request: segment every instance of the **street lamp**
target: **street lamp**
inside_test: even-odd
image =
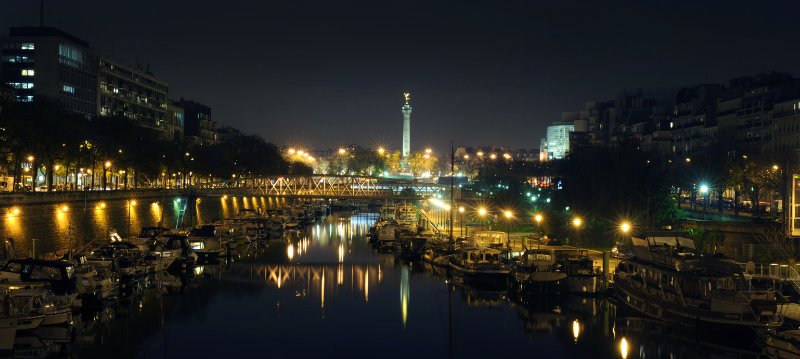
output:
[[[481,229],[484,230],[485,228],[485,222],[484,220],[487,213],[487,211],[485,208],[481,207],[478,211],[478,214],[481,218]]]
[[[582,219],[579,217],[574,217],[572,221],[572,224],[575,228],[576,236],[576,240],[579,240],[580,229],[583,223]]]
[[[461,231],[461,235],[465,237],[464,233],[465,231],[466,226],[464,223],[464,217],[463,215],[465,211],[465,207],[461,206],[458,209],[458,210],[460,217]]]
[[[620,224],[620,229],[622,233],[627,234],[631,229],[631,225],[629,222],[625,221]]]
[[[700,192],[703,196],[703,210],[707,212],[708,200],[709,186],[703,183],[700,187]]]
[[[503,214],[507,221],[507,228],[510,233],[511,227],[511,220],[512,220],[514,215],[512,211],[510,210],[505,210],[504,209]]]
[[[534,215],[534,220],[536,221],[537,225],[537,231],[540,232],[541,232],[541,223],[543,219],[543,216],[540,214],[538,213]]]
[[[386,150],[382,147],[379,147],[377,151],[380,155],[383,155],[384,154]]]

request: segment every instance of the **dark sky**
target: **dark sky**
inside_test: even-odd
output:
[[[168,81],[172,98],[186,97],[211,105],[216,120],[279,144],[333,147],[340,143],[385,144],[396,150],[401,144],[403,90],[412,91],[412,150],[430,145],[444,150],[452,139],[457,144],[509,145],[516,148],[536,148],[547,124],[560,118],[560,112],[580,109],[587,100],[611,98],[623,89],[675,87],[704,82],[720,82],[734,76],[776,70],[800,75],[800,28],[796,20],[800,12],[800,1],[740,1],[430,1],[266,1],[64,0],[47,2],[45,22],[89,41],[92,45],[129,63],[149,63],[154,73]],[[0,27],[38,24],[38,0],[0,0]]]

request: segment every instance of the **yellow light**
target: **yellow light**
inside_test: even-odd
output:
[[[772,169],[775,171],[777,171],[779,168],[780,167],[776,164],[772,166]]]
[[[425,151],[426,154],[428,154],[432,153],[432,149],[428,148],[426,148]]]
[[[504,216],[508,219],[511,219],[513,216],[513,212],[509,210],[505,210],[504,212]]]
[[[481,151],[479,151],[478,153],[477,151],[477,156],[481,157],[485,154]]]
[[[575,319],[572,324],[572,329],[574,341],[577,342],[580,335],[580,331],[581,331],[579,320]]]
[[[688,157],[685,159],[687,163],[690,163],[691,162],[691,158]]]
[[[112,165],[111,161],[106,161],[104,165],[105,165],[106,168],[108,168]]]
[[[462,157],[466,160],[467,160],[471,157],[467,154],[466,154]]]
[[[130,203],[131,206],[133,206],[137,205],[137,201],[135,200],[131,200]]]
[[[629,232],[631,228],[631,224],[628,222],[623,222],[622,224],[621,222],[620,228],[623,233],[627,233]]]
[[[479,208],[478,213],[479,215],[483,217],[484,216],[487,214],[487,210],[484,208]]]
[[[490,155],[490,159],[494,160],[495,159],[497,158],[497,155],[493,153],[493,154]]]
[[[538,223],[539,223],[543,220],[543,216],[540,214],[536,214],[534,217],[535,221]]]
[[[625,337],[622,337],[622,338],[619,345],[620,354],[622,359],[627,359],[629,352],[629,348],[628,343]]]
[[[297,151],[293,148],[290,148],[288,151],[289,154],[295,154],[296,152]]]
[[[27,157],[27,161],[29,162],[33,162],[35,158],[33,157],[35,156],[30,155]]]
[[[66,205],[62,205],[59,210],[62,212],[68,212],[69,210],[69,206],[65,204]]]
[[[385,153],[385,149],[383,147],[379,147],[377,151],[378,151],[379,154],[383,154]]]
[[[465,211],[465,207],[461,206],[458,209],[459,213],[464,213]]]
[[[443,206],[444,210],[446,211],[450,211],[451,207],[451,206],[446,204],[444,205]]]
[[[24,170],[24,172],[29,172],[30,169],[27,167],[25,167]]]
[[[429,159],[430,157],[430,155],[426,153],[427,154],[425,154],[422,156],[426,159]]]
[[[287,247],[287,256],[290,261],[294,258],[295,251],[294,250],[294,245],[290,243]]]
[[[12,215],[16,216],[20,214],[20,210],[19,207],[12,207],[9,212]]]
[[[224,200],[228,198],[228,196],[227,195],[223,195],[222,198]]]
[[[59,170],[60,166],[61,165],[55,165],[54,168],[55,170]]]
[[[503,156],[505,159],[510,159],[511,157],[511,155],[507,153],[504,153]]]
[[[104,202],[100,202],[98,205],[99,208],[105,209],[106,207],[106,203]]]
[[[347,151],[343,148],[339,148],[338,153],[341,155],[345,154]]]
[[[572,222],[572,224],[576,227],[580,227],[582,223],[582,219],[578,217],[575,217]]]

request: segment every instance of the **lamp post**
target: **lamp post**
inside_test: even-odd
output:
[[[579,217],[574,217],[572,221],[572,224],[575,229],[576,236],[576,240],[578,240],[579,242],[580,236],[579,238],[580,233],[580,229],[583,223],[582,219]]]
[[[537,225],[537,233],[538,231],[541,236],[541,223],[543,219],[543,216],[540,214],[538,213],[534,215],[534,220],[536,221]]]
[[[109,170],[113,162],[106,160],[103,167],[103,179],[102,184],[104,192],[107,188],[107,173]]]
[[[703,198],[703,211],[707,211],[708,204],[708,200],[709,186],[703,183],[700,187],[700,193],[702,194]]]
[[[461,206],[458,209],[459,214],[460,218],[460,229],[461,235],[462,237],[466,237],[464,233],[465,231],[466,226],[464,223],[464,217],[465,207]]]
[[[512,220],[514,215],[512,211],[510,210],[505,210],[503,213],[503,214],[506,219],[507,225],[507,229],[510,233],[511,227],[511,220]]]
[[[485,217],[487,213],[487,211],[485,208],[481,207],[478,211],[478,214],[481,219],[481,230],[485,230]]]

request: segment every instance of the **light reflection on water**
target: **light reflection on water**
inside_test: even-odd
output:
[[[20,253],[27,253],[32,239],[37,238],[40,249],[47,252],[66,249],[71,243],[86,242],[99,239],[107,239],[110,232],[116,231],[123,237],[137,234],[141,227],[161,225],[172,228],[181,225],[181,218],[185,225],[211,222],[218,219],[235,216],[241,208],[255,208],[266,209],[287,204],[285,199],[253,197],[200,198],[190,205],[185,197],[169,197],[167,198],[142,198],[130,200],[96,201],[16,206],[0,208],[0,213],[5,214],[0,229],[0,236],[13,238]]]
[[[728,344],[709,346],[697,341],[692,334],[676,334],[672,328],[616,318],[616,310],[607,301],[582,297],[570,297],[557,300],[541,298],[514,298],[503,292],[488,292],[469,287],[456,286],[441,272],[420,263],[405,263],[390,255],[378,254],[371,249],[365,236],[374,216],[333,216],[285,239],[259,248],[241,249],[242,257],[232,263],[197,267],[192,278],[184,278],[158,273],[157,280],[143,284],[140,293],[110,309],[77,320],[73,355],[80,357],[146,357],[150,358],[287,356],[308,357],[473,357],[536,356],[556,358],[601,358],[684,357],[754,357],[751,352],[732,350]],[[192,206],[201,213],[198,218],[233,215],[235,209],[253,204],[242,198],[204,199]],[[137,217],[143,222],[159,220],[159,206],[137,205]],[[112,226],[118,223],[114,216],[122,214],[117,203],[109,202],[107,209]],[[175,219],[175,213],[165,213],[165,222]],[[264,198],[258,204],[276,204]],[[63,216],[81,212],[70,211]]]

